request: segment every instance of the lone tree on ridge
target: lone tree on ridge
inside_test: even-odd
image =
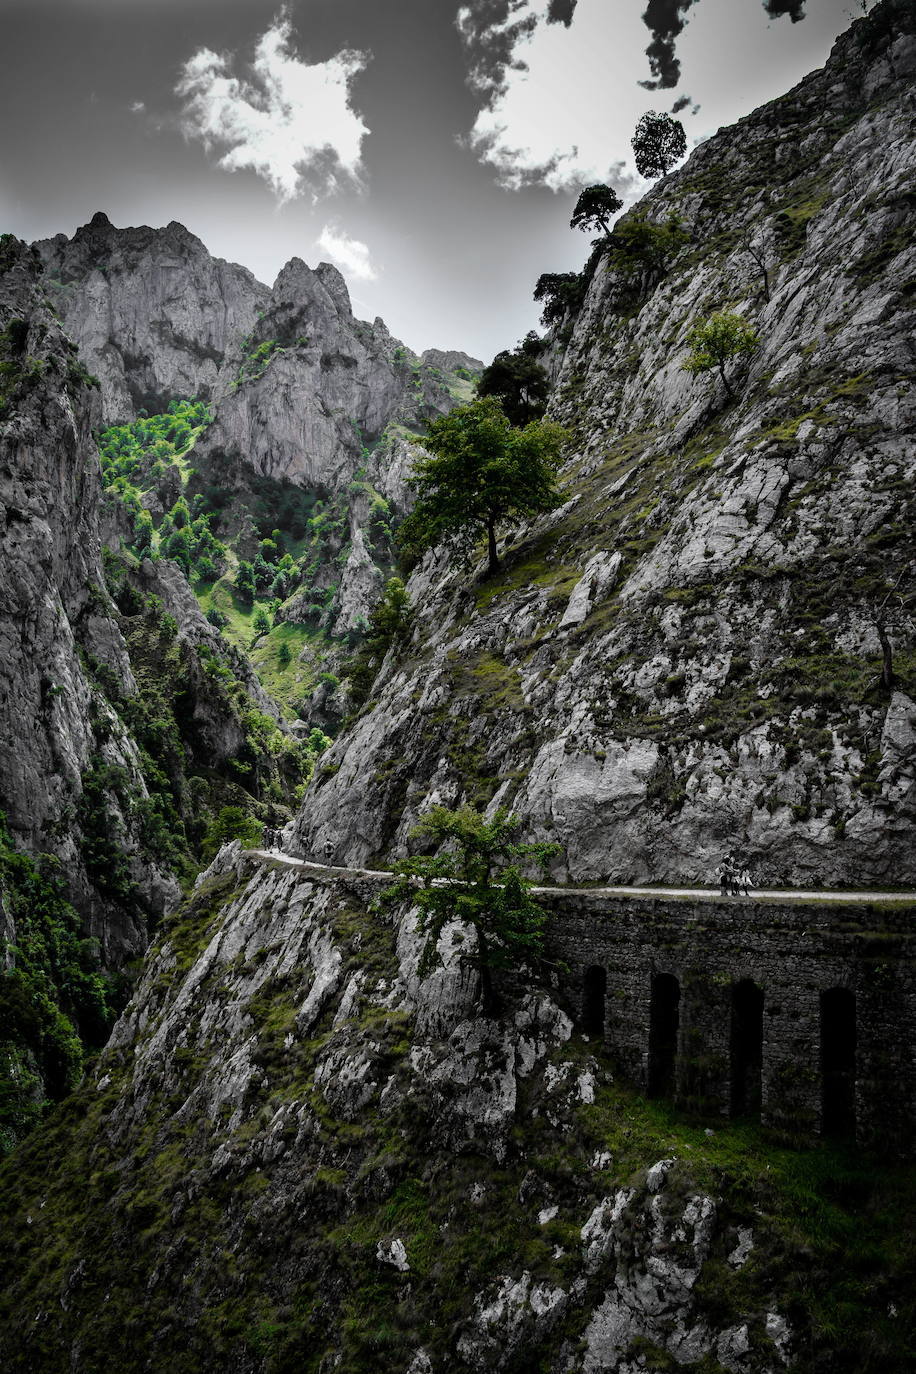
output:
[[[686,135],[682,124],[667,114],[649,110],[639,119],[631,143],[634,153],[637,170],[644,178],[655,179],[666,174],[682,159],[687,150]]]
[[[446,847],[434,856],[408,858],[394,863],[397,881],[380,895],[385,905],[410,899],[419,910],[418,929],[427,936],[418,971],[422,977],[441,961],[437,943],[445,925],[456,920],[474,934],[474,951],[465,956],[479,971],[483,1008],[489,1012],[496,1004],[492,975],[494,970],[510,968],[541,958],[547,914],[530,895],[531,882],[521,874],[520,862],[534,863],[545,875],[551,858],[561,851],[559,845],[546,843],[520,843],[514,838],[522,822],[501,807],[489,821],[467,803],[456,810],[434,805],[411,832],[412,837],[425,839]]]
[[[570,227],[590,231],[599,230],[606,237],[611,234],[610,219],[623,208],[623,202],[612,187],[600,183],[585,187],[578,197],[570,223]]]
[[[453,543],[469,550],[478,534],[486,533],[488,548],[488,572],[491,576],[499,567],[496,543],[496,527],[509,516],[528,517],[554,509],[561,503],[556,482],[560,451],[568,433],[551,421],[536,420],[519,429],[512,426],[495,397],[485,397],[454,409],[431,424],[421,446],[428,451],[416,461],[411,480],[418,496],[415,508],[401,526],[398,539],[404,549],[419,554],[440,543]]]
[[[741,315],[725,312],[718,312],[692,327],[687,340],[690,350],[688,357],[682,365],[684,369],[695,374],[702,374],[715,369],[719,374],[728,395],[733,397],[735,393],[726,373],[726,363],[737,357],[750,354],[759,346],[760,338],[751,326]]]

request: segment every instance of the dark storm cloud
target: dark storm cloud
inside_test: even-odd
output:
[[[652,40],[646,50],[653,80],[639,82],[644,87],[649,90],[675,88],[680,82],[680,64],[675,54],[675,42],[687,22],[683,16],[697,0],[650,0],[642,18],[652,34]]]
[[[547,23],[561,23],[568,28],[571,25],[576,6],[577,0],[550,0],[547,16]]]
[[[699,0],[650,0],[642,18],[652,35],[652,40],[646,50],[653,80],[639,82],[646,89],[669,89],[677,86],[680,79],[680,63],[676,55],[676,42],[686,23],[686,12]],[[765,10],[772,19],[788,15],[794,24],[805,17],[805,0],[763,0]],[[674,111],[685,108],[689,101],[685,96],[674,107]]]
[[[804,8],[805,0],[764,0],[764,8],[769,15],[774,18],[788,15],[794,24],[804,18]]]
[[[691,103],[691,98],[688,94],[684,94],[675,101],[671,108],[671,113],[676,114],[688,107]]]
[[[492,100],[504,90],[507,69],[524,70],[526,65],[514,57],[514,51],[520,39],[534,31],[538,22],[538,15],[530,13],[510,23],[510,16],[517,8],[517,0],[476,0],[473,6],[460,11],[456,20],[466,51],[469,65],[468,80],[472,88]]]

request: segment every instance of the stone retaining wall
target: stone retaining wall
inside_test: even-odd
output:
[[[625,900],[582,894],[551,896],[550,954],[570,967],[564,981],[572,1010],[582,1026],[603,1027],[604,1043],[624,1074],[653,1095],[669,1095],[682,1105],[713,1114],[756,1116],[790,1136],[853,1133],[862,1145],[908,1154],[916,1133],[916,906],[791,906],[737,899],[731,901]]]

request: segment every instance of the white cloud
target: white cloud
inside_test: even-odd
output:
[[[345,184],[360,182],[362,142],[369,130],[350,102],[350,82],[365,67],[370,55],[347,49],[324,62],[311,65],[299,58],[293,49],[290,20],[282,12],[258,41],[249,78],[240,78],[230,73],[231,57],[202,48],[184,64],[176,92],[185,99],[181,128],[187,138],[200,140],[208,150],[224,149],[217,164],[228,171],[251,169],[269,184],[281,204],[309,191],[314,202]]]
[[[639,117],[648,109],[670,109],[678,95],[688,92],[700,104],[680,113],[690,142],[697,142],[786,89],[825,59],[832,41],[848,21],[839,0],[806,0],[807,18],[799,25],[768,17],[761,0],[703,0],[690,10],[690,21],[676,43],[684,86],[677,90],[649,91],[638,84],[650,74],[645,50],[651,37],[641,17],[641,3],[609,5],[606,0],[578,0],[570,27],[546,23],[550,0],[505,0],[495,20],[493,0],[468,0],[456,19],[468,55],[470,87],[481,99],[481,107],[465,142],[508,190],[534,183],[567,192],[593,181],[612,181],[626,198],[646,187],[633,166],[630,139]]]
[[[351,277],[361,280],[371,281],[377,278],[379,272],[372,262],[368,245],[326,224],[317,240],[318,247],[343,267]]]
[[[612,16],[605,0],[579,0],[571,26],[545,23],[550,0],[521,0],[503,21],[476,26],[474,5],[459,12],[458,26],[472,58],[471,85],[485,99],[466,141],[482,161],[494,167],[499,183],[512,190],[531,183],[544,184],[557,191],[613,177],[622,190],[621,181],[629,182],[621,164],[630,147],[611,135],[611,129],[622,120],[632,126],[649,102],[636,83],[640,71],[633,61],[649,40],[637,5],[615,7]],[[480,50],[505,53],[508,36],[510,61],[487,68],[476,57]]]

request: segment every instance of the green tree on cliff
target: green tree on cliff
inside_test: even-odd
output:
[[[600,183],[591,185],[583,189],[578,198],[570,222],[570,227],[590,231],[599,230],[606,238],[610,233],[610,219],[623,208],[623,202],[612,187]]]
[[[543,273],[537,280],[533,294],[535,301],[543,302],[541,322],[547,328],[561,321],[568,312],[577,310],[582,306],[589,283],[589,279],[585,273]]]
[[[736,358],[752,353],[759,346],[760,338],[748,322],[741,315],[719,311],[693,327],[688,335],[689,355],[682,365],[684,369],[695,374],[702,374],[716,369],[729,396],[734,396],[734,391],[726,372],[726,364]]]
[[[532,331],[512,350],[505,350],[497,354],[478,379],[476,391],[479,397],[493,395],[499,400],[507,417],[513,425],[524,425],[542,416],[546,407],[549,385],[547,372],[537,360],[547,345]]]
[[[531,895],[531,881],[522,875],[521,864],[535,864],[545,875],[551,858],[560,852],[558,844],[520,843],[515,838],[522,822],[501,807],[490,820],[467,804],[453,810],[440,805],[431,808],[410,834],[441,847],[437,855],[400,860],[393,866],[398,880],[381,895],[385,904],[410,900],[419,910],[418,929],[427,937],[419,967],[421,977],[442,960],[437,944],[446,924],[457,922],[473,934],[472,949],[465,958],[479,971],[483,1007],[489,1012],[496,1004],[492,972],[539,960],[542,953],[547,914]]]
[[[519,429],[512,426],[495,397],[485,397],[455,409],[432,423],[421,444],[427,452],[416,462],[411,480],[419,499],[398,534],[402,548],[418,555],[437,544],[448,543],[469,549],[480,534],[487,536],[489,574],[499,570],[495,530],[509,516],[529,517],[555,508],[561,503],[556,483],[561,448],[567,432],[553,422],[536,420]]]

